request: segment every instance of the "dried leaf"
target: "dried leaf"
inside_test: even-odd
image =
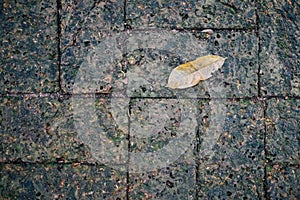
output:
[[[200,81],[205,80],[211,77],[213,72],[214,72],[220,68],[221,68],[226,59],[222,57],[214,55],[210,55],[206,56],[200,57],[193,61],[180,65],[172,70],[172,71],[169,77],[167,87],[174,89],[181,89],[191,87],[199,83]]]

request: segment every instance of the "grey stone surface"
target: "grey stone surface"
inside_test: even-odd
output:
[[[128,105],[124,99],[118,98],[119,99],[98,97],[94,98],[88,97],[74,97],[72,101],[72,105],[75,129],[76,131],[78,140],[85,146],[89,148],[92,158],[101,163],[124,172],[128,169],[128,142],[129,144],[128,135],[128,119],[127,115],[128,111]]]
[[[88,148],[77,138],[77,134],[74,128],[74,122],[69,99],[53,97],[38,97],[18,96],[16,97],[8,97],[0,99],[1,105],[1,120],[0,124],[1,128],[0,132],[1,144],[1,162],[14,162],[18,160],[25,162],[37,162],[41,163],[46,162],[54,162],[58,161],[67,162],[76,161],[74,162],[87,161],[91,158]]]
[[[210,37],[208,45],[208,49],[211,54],[220,55],[227,57],[227,59],[224,65],[221,69],[221,77],[218,73],[211,85],[210,82],[207,87],[214,93],[214,88],[221,88],[223,95],[212,95],[212,97],[225,97],[229,98],[236,97],[252,97],[258,95],[258,74],[257,76],[259,62],[257,58],[258,48],[258,43],[259,41],[254,31],[217,31]]]
[[[176,162],[169,166],[152,172],[147,172],[139,174],[131,174],[129,180],[129,199],[195,199],[196,193],[196,170],[195,165],[189,162],[185,162],[183,157],[180,157],[180,162]]]
[[[299,29],[300,23],[299,17],[300,11],[300,5],[298,1],[281,1],[265,0],[260,3],[259,11],[260,15],[259,32],[261,44],[260,58],[261,72],[260,70],[261,78],[261,93],[266,96],[275,95],[279,95],[300,96],[300,63],[299,59],[300,55],[300,49],[299,51],[300,41],[299,43],[300,33]]]
[[[263,185],[264,171],[264,123],[261,117],[263,114],[263,103],[253,100],[226,100],[225,124],[222,127],[212,126],[213,120],[210,113],[213,113],[211,106],[207,106],[208,101],[199,102],[203,112],[199,116],[200,126],[199,145],[197,165],[197,175],[198,197],[200,199],[264,199],[264,189]],[[201,146],[206,143],[200,140],[208,136],[210,128],[215,131],[219,131],[219,136],[211,149],[211,154],[201,151]]]
[[[272,199],[299,199],[300,197],[300,179],[299,177],[300,171],[298,166],[286,166],[278,164],[274,164],[276,165],[267,165],[266,169],[267,175],[267,198]]]
[[[157,0],[142,1],[134,0],[128,0],[126,8],[126,22],[128,26],[134,29],[139,28],[151,27],[168,28],[189,28],[187,29],[196,28],[251,28],[255,27],[256,20],[255,9],[255,1],[247,0],[242,2],[240,1],[234,1],[202,0],[198,1],[188,0],[181,1]]]
[[[258,39],[253,31],[218,31],[209,36],[199,33],[183,33],[175,31],[150,30],[144,32],[134,31],[125,33],[112,38],[111,44],[108,41],[105,47],[100,45],[87,57],[85,62],[81,66],[81,76],[85,77],[86,82],[95,83],[90,92],[97,92],[108,93],[114,96],[139,97],[188,97],[192,98],[199,97],[203,98],[210,97],[224,98],[229,97],[248,97],[257,96],[258,92],[258,63],[257,58],[258,46]],[[194,87],[183,90],[173,90],[166,87],[168,77],[172,69],[179,65],[195,59],[200,56],[208,54],[216,54],[227,58],[223,67],[215,73],[210,79],[201,82]],[[106,54],[109,54],[112,60],[107,61]],[[118,58],[122,52],[125,52],[123,58]],[[103,65],[102,62],[107,62],[112,64]],[[88,90],[82,88],[81,92],[87,92]],[[116,47],[117,43],[112,42],[119,42],[120,47]],[[96,66],[89,61],[97,62]],[[105,53],[104,49],[110,52]],[[83,80],[77,79],[83,83]],[[197,37],[201,38],[197,41]],[[103,74],[99,72],[103,70]]]
[[[195,157],[193,153],[195,138],[197,127],[196,119],[197,111],[197,101],[190,99],[167,99],[163,98],[159,99],[140,98],[136,98],[130,101],[130,153],[132,153],[129,160],[131,166],[129,181],[130,185],[129,190],[129,199],[151,199],[155,198],[162,199],[194,199],[196,195],[196,179]],[[141,155],[144,160],[135,168],[138,157],[137,155]],[[141,169],[136,168],[141,166],[145,166]],[[146,166],[141,164],[146,162]],[[186,148],[181,151],[179,149]],[[158,164],[162,161],[162,165]]]
[[[1,13],[0,17],[1,21],[0,28],[1,45],[0,56],[0,93],[4,94],[9,93],[27,93],[50,92],[58,91],[59,87],[58,77],[59,77],[58,71],[57,56],[58,58],[57,47],[58,43],[56,29],[57,31],[57,19],[56,0],[47,1],[39,0],[37,1],[1,1]]]
[[[155,1],[115,1],[36,0],[32,1],[0,1],[0,46],[0,199],[220,199],[300,199],[299,172],[299,94],[299,2],[295,0],[280,1],[274,0],[244,1],[224,0],[176,1],[161,0]],[[214,54],[227,57],[223,67],[214,73],[211,78],[185,90],[172,90],[164,86],[172,69],[181,64],[207,54]]]
[[[122,199],[126,198],[126,175],[107,167],[100,165],[81,165],[80,163],[64,164],[46,164],[42,165],[38,164],[28,164],[25,163],[21,164],[0,164],[0,191],[1,199],[118,199]]]
[[[61,2],[62,9],[61,10],[61,48],[62,56],[61,61],[62,65],[61,72],[61,84],[63,92],[71,93],[73,88],[72,88],[78,69],[83,61],[85,60],[89,51],[100,45],[102,41],[113,33],[123,30],[124,2],[122,1],[103,1],[99,2],[93,1],[81,1],[65,0]]]
[[[267,101],[266,120],[267,129],[266,142],[266,155],[269,162],[276,164],[284,163],[295,164],[299,164],[300,156],[300,124],[299,126],[300,118],[300,101],[297,99],[283,99],[275,98]]]

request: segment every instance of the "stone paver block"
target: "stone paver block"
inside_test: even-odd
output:
[[[211,37],[208,42],[208,49],[210,53],[222,56],[227,57],[224,66],[220,69],[221,73],[216,76],[212,82],[206,86],[210,89],[213,97],[228,97],[226,98],[237,97],[250,97],[257,96],[258,92],[258,61],[257,57],[258,51],[258,39],[254,32],[242,31],[219,31],[214,33]],[[222,91],[223,92],[218,92],[217,88]],[[224,93],[223,96],[220,96],[220,93]]]
[[[75,93],[106,93],[113,96],[124,97],[175,97],[179,98],[214,97],[222,98],[231,97],[249,97],[257,95],[258,70],[257,51],[258,40],[254,32],[240,31],[217,31],[211,36],[205,39],[198,40],[194,37],[204,37],[203,35],[170,31],[134,31],[122,34],[112,38],[110,42],[100,45],[88,56],[77,74],[77,79],[74,78],[76,88]],[[201,83],[194,87],[181,90],[174,90],[166,87],[167,81],[172,69],[181,64],[195,59],[201,55],[216,54],[227,58],[223,67],[213,74],[211,78]],[[89,81],[94,86],[86,85]],[[244,57],[240,57],[241,53]]]
[[[56,2],[55,0],[47,1],[38,0],[29,2],[19,1],[2,1],[0,20],[1,18],[0,33],[1,40],[0,44],[1,48],[0,53],[0,93],[27,93],[50,92],[58,91],[59,82],[58,81],[57,47],[58,43],[57,37]]]
[[[300,154],[300,124],[299,126],[300,118],[300,100],[296,99],[274,99],[267,100],[266,121],[267,126],[266,145],[266,150],[267,159],[272,163],[277,164],[286,163],[295,164],[299,164]]]
[[[257,45],[258,41],[253,32],[233,32],[221,31],[215,33],[207,39],[198,43],[203,46],[204,50],[198,50],[199,54],[194,56],[188,55],[192,58],[187,58],[185,56],[175,53],[179,50],[170,49],[171,55],[166,52],[158,52],[146,54],[141,54],[142,58],[139,62],[135,63],[133,66],[129,66],[127,71],[129,75],[129,88],[127,87],[131,94],[131,95],[136,97],[143,96],[174,97],[174,96],[185,97],[236,97],[253,96],[257,94],[257,74],[258,68],[256,55],[257,51]],[[209,54],[213,54],[227,57],[223,67],[209,79],[194,87],[181,90],[173,90],[163,87],[167,84],[168,77],[172,69],[178,65],[197,58],[197,57]],[[191,47],[187,47],[183,46],[181,50],[185,54],[191,53]],[[135,76],[139,76],[145,81],[138,81],[138,77]],[[127,60],[132,59],[132,56],[128,56]],[[238,54],[243,54],[243,57],[239,57]],[[130,78],[135,81],[132,83]]]
[[[222,127],[218,127],[218,125],[212,125],[213,121],[216,117],[210,113],[214,113],[212,106],[207,106],[209,102],[205,101],[200,102],[200,107],[202,111],[199,116],[200,125],[199,126],[199,132],[198,163],[197,175],[198,195],[198,199],[262,199],[264,195],[263,179],[264,175],[264,138],[263,109],[263,103],[253,100],[227,100],[225,103],[225,121]],[[211,144],[211,149],[208,149],[207,134],[212,134],[208,131],[211,129],[219,132],[216,142]],[[210,150],[210,154],[206,154],[206,150]],[[207,146],[205,149],[202,148],[203,144]],[[214,137],[210,139],[214,142]]]
[[[102,164],[105,164],[118,170],[127,171],[128,157],[128,116],[129,102],[127,99],[117,98],[106,98],[100,97],[90,98],[75,96],[72,102],[73,113],[76,131],[79,139],[85,146],[89,147],[91,154],[95,160]]]
[[[259,55],[261,68],[260,75],[261,73],[261,93],[265,96],[280,95],[300,96],[300,60],[299,62],[300,52],[299,48],[300,44],[300,33],[299,29],[300,23],[299,17],[300,13],[300,5],[298,1],[279,1],[267,0],[262,2],[259,10],[260,18],[259,33],[261,41],[261,50]]]
[[[122,199],[126,198],[126,174],[123,174],[101,165],[81,165],[80,163],[66,164],[47,164],[43,165],[35,164],[27,164],[1,164],[0,177],[0,198],[3,199],[118,199]]]
[[[266,166],[267,176],[267,197],[270,199],[291,199],[295,200],[300,198],[300,180],[299,175],[300,173],[299,166],[285,166],[279,165],[275,164],[277,165],[268,165]]]
[[[198,1],[188,0],[181,1],[159,0],[142,1],[134,0],[129,0],[126,5],[126,23],[130,28],[137,29],[148,27],[171,28],[245,28],[253,28],[256,22],[255,1],[248,0],[244,1],[233,1],[227,0],[223,1],[213,0],[202,0]]]
[[[195,179],[196,171],[194,154],[193,154],[195,138],[197,127],[196,114],[197,116],[197,101],[190,99],[165,99],[133,98],[130,103],[130,153],[129,157],[130,175],[130,184],[129,195],[130,199],[145,199],[149,198],[170,199],[194,199],[196,186]]]
[[[37,97],[20,96],[16,97],[2,97],[0,101],[1,103],[1,128],[0,132],[1,142],[1,162],[12,162],[19,160],[26,162],[48,162],[56,161],[67,162],[74,161],[78,162],[85,161],[89,161],[94,162],[91,158],[89,151],[77,137],[71,110],[70,101],[68,98],[48,97]]]
[[[129,192],[129,199],[191,199],[195,199],[196,193],[196,184],[195,179],[196,175],[195,164],[187,163],[183,162],[184,158],[180,158],[182,162],[178,163],[174,163],[167,167],[151,172],[147,172],[140,174],[131,174],[129,179],[130,183]]]
[[[149,171],[158,168],[158,169],[176,161],[180,155],[184,154],[187,150],[193,148],[196,133],[197,125],[196,117],[197,113],[197,106],[195,101],[190,99],[132,99],[130,106],[130,151],[132,154],[129,162],[137,162],[136,167],[132,166],[133,173]],[[141,166],[141,162],[146,165]],[[143,167],[145,168],[139,168],[139,166]],[[195,160],[192,157],[191,160]]]
[[[61,41],[62,63],[61,85],[64,92],[71,93],[77,71],[89,52],[101,43],[105,38],[109,37],[111,33],[120,31],[123,29],[124,5],[124,1],[106,1],[96,2],[87,0],[78,2],[71,0],[63,0],[61,3],[62,8],[61,15]]]

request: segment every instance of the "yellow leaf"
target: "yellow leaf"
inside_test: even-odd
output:
[[[173,69],[170,75],[168,80],[167,87],[174,89],[181,89],[191,87],[199,83],[200,81],[205,80],[211,77],[213,72],[214,72],[220,68],[221,68],[226,58],[214,55],[209,55],[201,57],[200,57],[193,61],[188,62],[177,67]]]

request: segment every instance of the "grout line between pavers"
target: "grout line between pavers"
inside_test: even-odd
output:
[[[63,162],[65,161],[47,161],[43,162],[39,161],[32,162],[28,161],[23,161],[19,159],[15,159],[17,160],[5,161],[0,161],[0,164],[4,164],[19,165],[54,165],[71,165],[76,166],[80,165],[85,166],[93,166],[104,167],[108,167],[107,165],[103,164],[87,162],[77,161],[73,160],[75,161]]]
[[[19,159],[15,159],[17,160],[1,161],[0,160],[0,164],[8,164],[21,165],[25,164],[30,165],[75,165],[75,166],[79,165],[90,166],[108,167],[110,167],[104,164],[88,162],[77,160],[65,162],[63,161],[36,161],[32,162],[28,161],[23,161]],[[274,162],[272,163],[270,163],[269,166],[280,165],[287,167],[299,168],[300,166],[300,164],[295,163],[283,162],[278,163]],[[196,171],[196,181],[198,180],[199,180],[199,173],[198,176]],[[196,170],[198,166],[198,163],[196,163]],[[196,186],[197,186],[197,182],[196,182]]]
[[[91,166],[106,167],[110,168],[110,167],[104,164],[88,162],[81,161],[77,160],[65,162],[63,161],[52,161],[48,162],[48,161],[43,162],[39,161],[32,162],[28,161],[23,161],[19,159],[15,159],[17,160],[4,161],[0,161],[0,165],[10,164],[15,165],[72,165],[76,166],[80,165],[85,166]],[[283,163],[282,162],[278,163],[274,162],[276,163],[271,163],[268,165],[272,166],[277,165],[281,165],[285,167],[300,168],[300,165],[296,163],[291,163],[287,162]],[[196,173],[196,180],[199,180],[199,173],[198,176],[196,171]],[[198,163],[197,162],[196,165],[196,169],[198,165]],[[197,187],[197,183],[196,181],[196,185]]]
[[[125,21],[124,28],[125,30],[129,30],[133,32],[140,32],[149,31],[166,30],[174,30],[180,32],[187,32],[200,31],[200,32],[207,29],[210,29],[216,32],[221,31],[235,31],[237,32],[242,31],[247,32],[251,32],[256,30],[256,27],[242,28],[224,28],[208,27],[204,27],[198,28],[200,27],[195,27],[187,28],[189,27],[184,28],[172,27],[150,27],[138,28],[134,28],[128,27],[128,25]]]
[[[290,99],[300,100],[300,96],[294,96],[286,95],[288,96],[274,95],[270,95],[258,97],[257,96],[245,97],[226,97],[222,98],[216,97],[191,97],[179,98],[175,96],[171,97],[129,97],[125,96],[123,97],[111,96],[111,94],[105,93],[73,93],[75,94],[69,93],[62,93],[58,92],[54,93],[50,92],[38,93],[18,93],[20,92],[15,93],[9,92],[11,93],[4,94],[0,94],[0,98],[13,97],[34,97],[38,98],[45,97],[61,98],[65,97],[86,98],[97,98],[118,99],[126,98],[137,99],[181,99],[202,100],[251,100],[256,99],[260,100],[279,99],[287,100]]]
[[[128,127],[127,138],[128,142],[127,149],[128,147],[127,158],[128,156],[127,164],[126,169],[127,167],[126,174],[126,199],[129,200],[130,193],[129,195],[130,187],[130,175],[129,171],[130,163],[130,153],[131,149],[130,140],[130,127],[131,121],[129,113],[130,113],[131,106],[131,98],[130,98],[128,110],[127,121],[128,119]],[[124,0],[123,11],[123,27],[125,31],[128,29],[127,23],[126,22],[127,14],[126,12],[127,0]],[[107,94],[108,98],[113,98],[115,97],[111,97],[109,93],[108,96]],[[99,94],[96,96],[100,95],[100,97],[104,95],[100,94]]]
[[[130,167],[130,160],[131,144],[131,140],[130,133],[131,121],[130,114],[131,110],[131,106],[132,102],[130,98],[128,109],[127,119],[128,121],[128,130],[127,135],[128,133],[127,137],[128,143],[127,149],[128,148],[127,156],[128,158],[127,163],[126,180],[126,199],[129,200],[129,199],[130,194],[129,196],[130,187],[131,183],[130,185],[130,171],[129,173]]]
[[[261,90],[261,65],[260,61],[261,45],[261,37],[259,32],[260,30],[260,25],[259,23],[260,19],[258,11],[259,8],[258,1],[256,0],[256,8],[255,12],[256,18],[256,36],[258,39],[258,51],[257,55],[258,69],[257,75],[258,79],[257,82],[258,92],[258,96],[261,97],[262,97]]]
[[[208,29],[210,29],[214,31],[234,31],[239,32],[237,31],[253,32],[251,31],[256,30],[256,27],[242,28],[223,28],[209,27],[205,27],[197,28],[199,27],[183,28],[174,27],[170,27],[166,29],[176,30],[180,32],[183,31],[202,31]],[[135,30],[137,29],[132,29]]]
[[[200,160],[198,156],[200,152],[199,150],[201,145],[200,144],[200,138],[201,140],[200,133],[200,129],[199,131],[200,123],[200,106],[198,101],[197,103],[197,109],[196,118],[197,124],[196,139],[196,143],[194,151],[196,155],[195,154],[195,158],[194,156],[196,166],[195,167],[196,172],[195,175],[195,187],[196,185],[195,198],[196,200],[199,199],[199,185],[198,185],[200,178]]]
[[[268,104],[267,103],[268,98],[263,98],[263,116],[264,122],[263,120],[264,132],[263,142],[264,146],[264,168],[263,183],[264,199],[269,200],[270,198],[270,196],[268,194],[267,172],[267,151],[266,147],[267,143],[267,133],[266,116],[266,112]],[[258,39],[258,47],[257,58],[258,66],[257,77],[258,97],[262,98],[261,85],[261,65],[260,61],[261,55],[260,57],[261,51],[261,44],[260,27],[260,23],[259,8],[259,4],[258,0],[255,1],[256,7],[255,13],[256,17],[256,36]]]
[[[126,8],[127,4],[127,0],[124,0],[123,15],[123,27],[125,31],[130,28],[128,26],[128,25],[126,21],[127,21],[127,13]]]
[[[267,151],[266,147],[267,143],[267,132],[266,117],[266,112],[268,104],[266,100],[264,100],[263,103],[264,103],[263,110],[264,127],[264,136],[263,140],[264,146],[264,152],[265,156],[264,161],[264,175],[263,180],[264,180],[263,184],[264,194],[264,198],[267,200],[271,199],[270,198],[269,194],[268,196],[268,191],[267,174],[267,166],[268,162],[266,158],[267,156]]]
[[[62,37],[61,28],[61,11],[62,9],[61,0],[57,0],[56,2],[57,6],[57,14],[56,12],[57,18],[57,56],[58,74],[58,82],[59,92],[63,91],[62,90],[61,82],[62,82],[61,78],[62,74],[61,65],[62,61],[61,63],[62,56],[60,55],[62,54],[61,49],[61,35]]]

